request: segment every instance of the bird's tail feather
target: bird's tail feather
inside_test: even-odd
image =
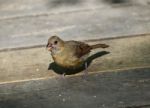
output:
[[[93,49],[100,48],[106,48],[110,46],[106,44],[97,44],[95,45],[91,45],[92,50]]]

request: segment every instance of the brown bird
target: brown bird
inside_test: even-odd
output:
[[[68,68],[76,68],[80,66],[82,65],[80,64],[83,64],[88,57],[88,56],[91,51],[92,50],[98,48],[105,48],[109,47],[108,45],[104,44],[89,45],[83,42],[71,40],[69,41],[65,41],[61,39],[57,36],[51,36],[48,40],[47,46],[46,46],[47,48],[51,53],[53,59],[55,63],[63,67]],[[85,63],[85,69],[87,69],[87,63]]]

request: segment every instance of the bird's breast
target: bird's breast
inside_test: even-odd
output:
[[[52,55],[54,62],[63,67],[76,67],[80,65],[83,61],[82,59],[78,58],[77,57],[72,55],[73,54],[64,53],[60,53],[58,54]]]

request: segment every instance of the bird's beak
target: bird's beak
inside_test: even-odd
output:
[[[46,47],[48,51],[51,51],[52,49],[52,44],[47,43]]]

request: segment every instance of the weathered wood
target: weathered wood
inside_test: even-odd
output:
[[[101,9],[107,8],[111,6],[120,5],[118,6],[131,5],[142,5],[147,6],[149,5],[149,1],[147,0],[111,0],[83,0],[85,1],[81,0],[12,0],[8,1],[4,0],[1,0],[0,3],[0,19],[8,19],[27,16],[33,16],[50,13],[55,14],[59,13],[64,12],[78,11],[88,9],[103,8]]]
[[[52,13],[52,14],[64,12],[78,11],[86,9],[104,8],[111,6],[118,5],[124,6],[125,5],[138,5],[136,4],[145,5],[143,6],[149,5],[149,1],[147,0],[111,0],[105,0],[107,1],[101,0],[83,0],[85,1],[79,0],[13,0],[7,1],[5,0],[1,0],[0,3],[0,19],[7,19],[19,17],[30,16],[38,15],[43,14]]]
[[[128,68],[145,67],[149,67],[150,65],[150,44],[149,39],[150,41],[150,36],[149,35],[145,36],[128,38],[112,39],[111,40],[95,41],[88,42],[89,44],[100,43],[105,43],[111,46],[107,49],[104,50],[110,52],[109,54],[106,54],[106,52],[103,52],[103,49],[98,49],[93,51],[91,54],[96,54],[89,59],[93,61],[92,62],[88,68],[89,73],[90,72],[109,71],[115,69],[124,69]],[[34,80],[43,79],[51,77],[56,76],[55,71],[59,73],[60,72],[69,71],[61,68],[57,69],[56,68],[58,67],[53,64],[52,67],[54,70],[48,70],[49,64],[53,62],[50,55],[48,51],[46,51],[45,47],[41,47],[43,48],[34,48],[21,50],[0,52],[0,68],[1,72],[0,77],[0,83],[16,82],[20,81],[29,80]],[[69,70],[70,73],[73,70]]]
[[[96,8],[92,9],[92,8],[85,10],[79,9],[79,11],[69,12],[64,12],[56,14],[47,13],[38,15],[25,16],[21,17],[12,17],[0,20],[0,49],[7,48],[11,48],[22,47],[45,44],[45,42],[48,38],[50,36],[55,34],[59,35],[63,38],[70,40],[71,39],[82,40],[104,38],[119,36],[135,34],[149,33],[150,29],[150,8],[147,6],[135,6],[113,7],[107,6],[104,8]]]
[[[93,74],[88,77],[84,81],[83,77],[74,77],[62,79],[54,79],[56,78],[41,80],[15,83],[7,84],[0,85],[0,107],[5,108],[20,108],[24,107],[29,108],[31,107],[36,108],[88,108],[149,108],[150,106],[150,97],[149,93],[150,87],[150,68],[146,68],[144,69],[135,69],[116,72],[118,71],[112,71],[108,73],[101,73]]]

